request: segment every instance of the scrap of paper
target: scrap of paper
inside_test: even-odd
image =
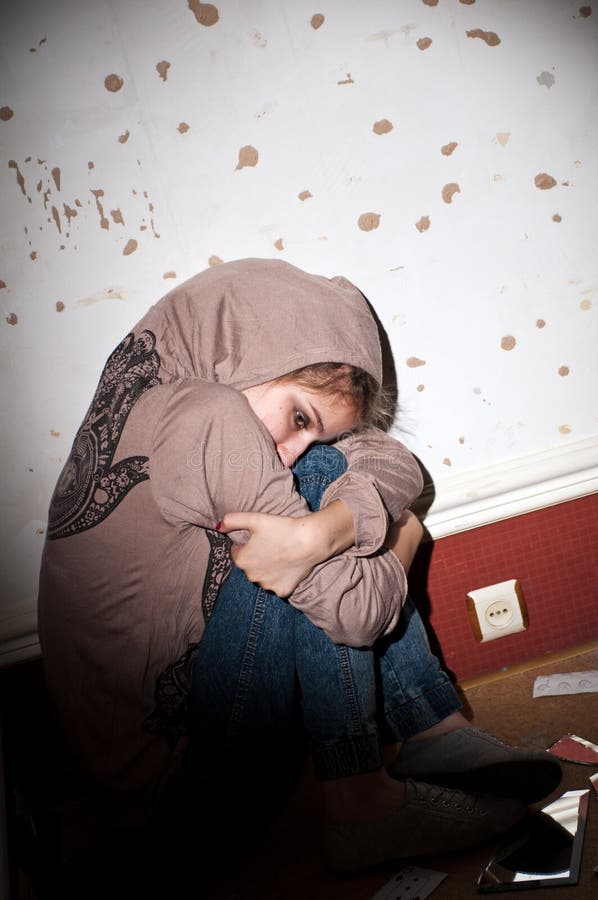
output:
[[[370,900],[425,900],[448,875],[444,873],[414,866],[407,866],[402,869],[373,896]]]
[[[533,688],[533,697],[556,695],[564,695],[591,692],[598,692],[598,670],[592,670],[584,672],[556,673],[544,676],[538,676],[535,680]]]
[[[561,759],[582,764],[594,766],[598,764],[598,745],[591,742],[576,735],[570,734],[566,734],[553,744],[546,749]]]

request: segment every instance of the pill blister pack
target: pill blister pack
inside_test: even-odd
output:
[[[538,677],[534,681],[533,698],[544,696],[573,694],[591,692],[598,692],[598,671],[591,670],[584,672],[557,673]]]

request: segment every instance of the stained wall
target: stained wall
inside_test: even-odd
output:
[[[193,0],[23,0],[2,7],[0,30],[0,194],[3,208],[0,261],[2,434],[1,534],[3,585],[0,630],[7,639],[34,634],[36,580],[49,496],[108,353],[148,307],[172,286],[211,264],[244,256],[277,257],[324,275],[344,274],[358,284],[377,309],[392,346],[400,388],[400,410],[394,430],[421,459],[433,486],[428,525],[439,538],[598,491],[596,380],[598,16],[591,6],[567,0],[395,0],[331,0],[317,5],[301,0],[220,0],[214,5]]]

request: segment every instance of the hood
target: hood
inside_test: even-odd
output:
[[[360,291],[344,277],[327,278],[307,273],[281,260],[244,259],[215,266],[182,283],[156,304],[150,312],[165,320],[168,342],[177,370],[187,376],[224,383],[239,390],[268,381],[304,366],[324,362],[346,363],[364,369],[381,384],[382,366],[378,328]]]

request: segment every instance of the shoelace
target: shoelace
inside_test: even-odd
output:
[[[451,807],[458,811],[463,811],[469,814],[477,814],[481,816],[487,816],[487,810],[478,805],[479,798],[474,795],[457,790],[453,790],[423,783],[412,782],[418,801],[433,806],[441,806],[446,809]]]

